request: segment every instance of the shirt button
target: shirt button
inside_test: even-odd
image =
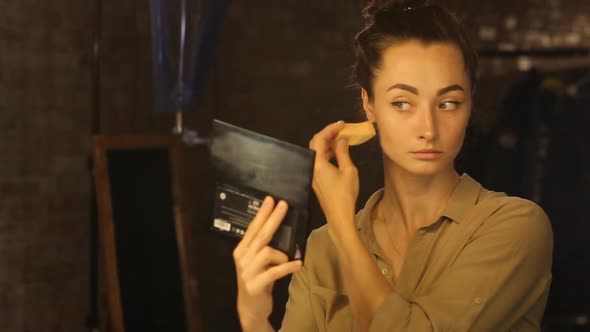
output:
[[[385,268],[384,267],[381,271],[383,275],[387,275],[388,271],[389,273],[388,269]]]
[[[481,297],[477,297],[474,299],[474,303],[480,305],[478,304],[482,304],[483,300]]]

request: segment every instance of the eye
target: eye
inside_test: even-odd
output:
[[[398,101],[397,102],[393,102],[392,105],[394,107],[399,111],[406,112],[404,111],[408,111],[412,108],[411,107],[410,103],[406,102]]]
[[[443,110],[447,110],[448,111],[457,109],[461,103],[459,102],[450,101],[446,101],[439,104],[439,108]]]

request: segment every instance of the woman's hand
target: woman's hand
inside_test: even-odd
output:
[[[289,261],[287,255],[268,246],[274,234],[287,212],[288,207],[286,202],[280,201],[275,207],[274,200],[270,197],[266,197],[255,218],[249,225],[243,238],[234,250],[233,255],[236,268],[238,287],[238,295],[237,306],[241,324],[244,331],[262,331],[264,326],[268,326],[268,318],[272,311],[272,288],[275,281],[300,269],[301,260]]]
[[[344,127],[344,122],[338,122],[327,126],[313,137],[308,146],[316,152],[312,185],[322,209],[328,220],[329,230],[332,236],[343,228],[351,225],[340,225],[338,221],[347,222],[354,216],[359,190],[359,181],[358,172],[350,157],[348,149],[348,142],[344,139],[336,139],[338,134]],[[338,165],[333,165],[330,160],[335,157]]]

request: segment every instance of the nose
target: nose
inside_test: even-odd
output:
[[[437,139],[439,134],[438,129],[438,121],[437,114],[436,110],[430,109],[424,109],[421,115],[419,120],[420,124],[419,129],[419,138],[427,142],[431,142]]]

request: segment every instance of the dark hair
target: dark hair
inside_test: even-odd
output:
[[[476,84],[478,60],[477,53],[470,43],[466,32],[456,16],[441,6],[434,4],[430,4],[428,0],[371,0],[362,13],[367,25],[355,36],[354,43],[356,60],[353,69],[353,80],[359,85],[366,90],[370,98],[374,97],[372,86],[375,70],[380,66],[382,51],[393,43],[411,39],[417,39],[426,43],[437,42],[450,42],[459,47],[462,53],[466,70],[470,80],[471,87],[473,93]]]

